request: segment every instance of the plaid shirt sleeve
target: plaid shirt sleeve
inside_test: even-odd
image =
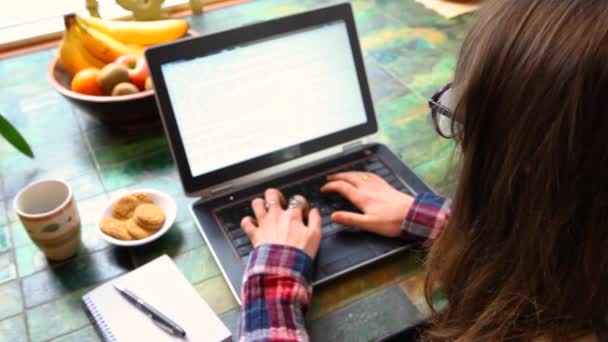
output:
[[[426,239],[425,245],[430,246],[440,234],[447,225],[450,214],[451,201],[432,193],[422,193],[417,196],[409,210],[401,228],[401,234],[402,238],[411,240],[414,237]]]
[[[250,255],[244,276],[241,294],[242,303],[239,342],[258,341],[263,342],[278,341],[285,342],[309,340],[305,327],[305,321],[304,317],[308,309],[312,295],[312,260],[307,254],[300,250],[289,246],[273,244],[264,244],[254,249]]]

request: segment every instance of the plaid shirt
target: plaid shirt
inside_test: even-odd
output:
[[[310,340],[305,328],[305,315],[309,307],[312,295],[312,259],[301,250],[288,246],[272,244],[265,244],[254,249],[250,255],[244,276],[241,293],[242,303],[239,341],[243,342],[247,341],[266,342],[276,341],[285,342]],[[426,245],[430,245],[446,226],[450,211],[450,201],[434,194],[426,193],[417,196],[402,225],[402,237],[409,240],[413,238],[426,238]]]

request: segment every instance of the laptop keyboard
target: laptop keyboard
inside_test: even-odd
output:
[[[329,218],[334,211],[342,211],[361,212],[348,201],[336,193],[321,193],[320,189],[326,182],[326,175],[346,171],[365,171],[374,173],[383,178],[397,190],[411,194],[407,187],[376,157],[371,158],[337,169],[333,169],[296,183],[277,187],[287,199],[296,194],[302,194],[308,201],[311,208],[318,208],[322,216],[322,228],[323,238],[344,230],[353,228],[334,223]],[[250,199],[221,209],[216,212],[218,218],[240,257],[244,259],[249,254],[253,248],[249,239],[240,226],[241,219],[246,216],[254,216],[250,203]],[[255,197],[263,197],[262,193]]]

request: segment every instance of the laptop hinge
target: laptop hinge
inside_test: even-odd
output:
[[[359,140],[343,145],[343,153],[346,154],[358,149],[363,145],[363,141],[362,140]]]
[[[212,196],[222,193],[233,187],[233,185],[234,184],[230,183],[215,188],[210,190],[209,195]]]

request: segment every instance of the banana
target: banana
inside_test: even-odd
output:
[[[80,41],[75,36],[73,28],[70,28],[65,31],[63,40],[59,50],[59,59],[63,67],[72,75],[76,74],[79,71],[90,67],[101,68],[106,64],[89,53],[82,45]]]
[[[107,63],[114,62],[119,57],[125,55],[143,55],[143,46],[127,45],[93,28],[85,26],[86,24],[79,22],[75,24],[75,34],[82,44],[88,51],[99,59]]]
[[[107,20],[91,17],[85,17],[77,16],[77,21],[91,28],[98,30],[115,39],[123,43],[129,44],[150,45],[162,43],[174,40],[183,36],[188,31],[188,25],[186,21],[182,19],[172,19],[140,22],[134,21],[121,21]]]

